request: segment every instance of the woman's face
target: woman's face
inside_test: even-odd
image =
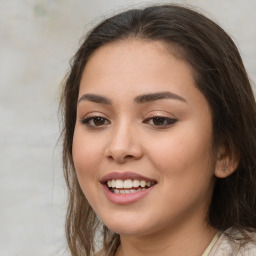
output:
[[[111,230],[122,235],[148,235],[167,230],[174,230],[184,225],[195,225],[204,222],[211,197],[214,184],[214,165],[212,155],[212,120],[209,106],[204,96],[197,88],[193,79],[191,67],[186,63],[174,57],[161,42],[145,42],[137,40],[128,40],[120,42],[111,43],[98,49],[90,59],[84,70],[80,86],[77,108],[77,119],[75,127],[73,143],[73,159],[78,179],[82,189],[91,206],[100,218]]]

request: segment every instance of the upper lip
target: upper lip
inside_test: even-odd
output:
[[[156,180],[149,178],[133,172],[110,172],[103,176],[100,180],[101,183],[105,183],[109,180],[118,180],[116,179],[124,180],[128,179],[137,180],[143,180],[147,181],[156,182]]]

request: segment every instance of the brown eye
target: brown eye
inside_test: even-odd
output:
[[[164,125],[166,120],[164,119],[166,118],[160,117],[156,117],[152,119],[154,125]]]
[[[103,117],[99,116],[96,116],[92,117],[86,118],[82,120],[81,119],[81,123],[86,125],[90,127],[98,127],[106,125],[110,123],[111,122],[107,119]]]
[[[96,117],[92,119],[95,125],[98,126],[104,125],[105,122],[105,118],[101,117]]]
[[[170,126],[176,122],[178,120],[176,119],[165,117],[158,116],[160,117],[155,117],[146,119],[144,122],[145,123],[147,123],[153,126],[161,127],[165,128],[164,127]]]

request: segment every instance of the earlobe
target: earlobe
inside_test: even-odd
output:
[[[218,178],[225,178],[235,172],[239,164],[239,157],[233,152],[227,149],[227,147],[222,146],[218,151],[218,152],[216,160],[214,175]]]

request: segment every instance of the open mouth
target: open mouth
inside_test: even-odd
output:
[[[133,179],[135,180],[130,179],[122,180],[118,179],[116,180],[112,179],[114,180],[109,180],[105,183],[108,188],[112,193],[119,194],[128,194],[135,193],[137,192],[146,190],[155,185],[157,183],[154,181],[149,181],[141,180]]]

